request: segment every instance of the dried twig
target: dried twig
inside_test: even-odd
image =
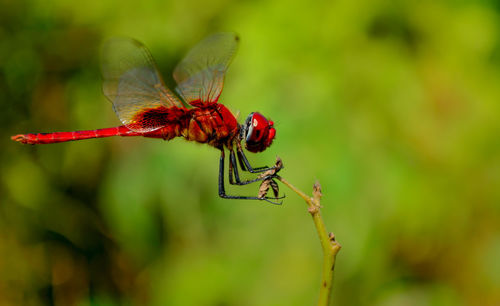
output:
[[[269,191],[269,187],[273,190],[274,196],[277,197],[279,196],[279,187],[277,183],[274,179],[275,177],[276,179],[276,174],[283,168],[283,164],[281,159],[278,156],[277,159],[275,166],[271,169],[264,172],[259,175],[258,178],[262,178],[267,177],[267,178],[263,180],[260,186],[259,190],[258,197],[263,198],[266,196]]]

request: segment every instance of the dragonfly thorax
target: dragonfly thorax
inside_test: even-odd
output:
[[[244,125],[241,130],[242,134],[242,138],[245,139],[245,146],[248,151],[256,153],[257,152],[261,152],[271,145],[274,139],[276,132],[273,126],[273,121],[267,119],[261,114],[257,112],[252,112],[247,118]]]

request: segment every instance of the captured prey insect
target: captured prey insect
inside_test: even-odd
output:
[[[123,125],[116,127],[82,131],[23,134],[12,136],[12,140],[27,144],[46,144],[93,138],[116,136],[141,136],[169,140],[175,137],[183,137],[187,140],[205,143],[220,150],[221,154],[219,164],[219,196],[228,199],[242,199],[265,200],[272,203],[279,204],[271,201],[283,197],[251,196],[238,196],[226,194],[224,183],[224,171],[225,149],[229,151],[229,182],[234,185],[244,185],[273,178],[269,176],[260,176],[251,180],[240,180],[238,162],[241,170],[259,174],[276,168],[274,167],[252,167],[244,153],[241,143],[244,139],[246,150],[254,153],[263,151],[271,145],[276,134],[273,122],[257,112],[250,113],[243,125],[239,124],[235,116],[222,104],[218,102],[223,86],[225,73],[237,50],[239,39],[234,33],[216,33],[204,39],[193,48],[175,68],[173,76],[177,84],[176,91],[178,96],[166,87],[150,53],[144,45],[133,39],[116,38],[108,41],[104,46],[102,56],[103,91],[106,97],[112,102],[114,110]]]

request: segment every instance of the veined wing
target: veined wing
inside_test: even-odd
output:
[[[235,54],[237,49],[239,38],[235,33],[217,33],[206,38],[196,45],[177,66],[174,72],[173,76],[178,85],[176,90],[185,101],[191,104],[196,101],[203,103],[217,102],[222,91],[225,73]]]
[[[103,48],[101,65],[103,77],[103,90],[105,95],[113,104],[114,110],[122,123],[130,129],[137,132],[147,132],[155,130],[164,126],[168,123],[165,116],[159,114],[167,114],[170,107],[184,108],[183,104],[164,84],[151,55],[145,46],[136,40],[125,38],[113,38],[106,42]]]

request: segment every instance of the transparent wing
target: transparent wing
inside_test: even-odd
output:
[[[106,42],[103,48],[101,65],[103,77],[103,90],[105,95],[113,104],[114,110],[123,124],[132,130],[139,132],[148,132],[162,127],[167,123],[159,116],[152,116],[153,113],[167,113],[168,108],[175,107],[184,108],[183,104],[164,84],[151,55],[145,46],[136,40],[125,38],[113,38]]]
[[[235,33],[218,33],[207,37],[195,46],[177,66],[174,72],[173,76],[178,85],[176,90],[183,99],[190,104],[195,101],[199,101],[203,103],[216,102],[222,91],[225,73],[230,63],[236,52],[239,39]]]

